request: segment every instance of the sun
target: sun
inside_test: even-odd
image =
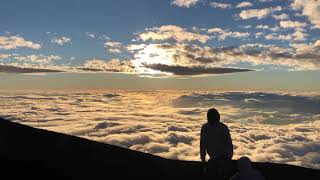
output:
[[[163,74],[163,72],[151,69],[146,67],[145,65],[157,64],[170,65],[174,65],[173,57],[175,53],[171,51],[168,49],[164,49],[159,47],[159,44],[148,44],[142,49],[136,52],[132,61],[133,64],[138,72],[142,73],[153,74]]]

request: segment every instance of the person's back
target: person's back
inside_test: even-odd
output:
[[[217,122],[213,124],[212,125],[208,123],[204,124],[201,129],[201,157],[204,158],[206,152],[209,156],[211,158],[218,158],[222,157],[226,158],[231,159],[233,155],[233,147],[228,127],[224,124],[220,122]]]
[[[220,116],[217,110],[213,108],[208,111],[207,117],[208,121],[208,122],[203,125],[201,129],[200,148],[200,153],[201,159],[204,163],[205,161],[206,154],[207,152],[210,158],[210,159],[215,158],[219,158],[221,157],[231,159],[233,155],[233,146],[229,130],[227,126],[220,122]]]
[[[215,109],[213,108],[208,110],[207,116],[208,122],[203,125],[201,129],[200,146],[200,155],[202,162],[206,163],[206,155],[208,152],[210,159],[207,165],[207,174],[208,178],[220,179],[224,179],[230,177],[234,173],[235,169],[231,160],[233,153],[233,146],[230,134],[228,127],[224,124],[220,122],[220,113]]]

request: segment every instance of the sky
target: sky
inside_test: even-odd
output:
[[[272,71],[288,76],[288,72],[296,72],[294,76],[310,77],[310,71],[319,78],[320,58],[320,0],[252,0],[248,1],[232,0],[164,0],[159,1],[139,0],[130,1],[126,0],[88,1],[83,0],[57,1],[32,0],[28,1],[5,0],[0,2],[0,71],[5,73],[46,72],[56,71],[76,73],[116,72],[142,76],[163,77],[167,78],[176,77],[205,76],[230,73],[245,74],[254,71],[269,78]]]
[[[205,122],[207,108],[216,107],[221,112],[222,122],[227,123],[230,128],[235,148],[235,158],[248,155],[253,161],[287,163],[307,167],[320,168],[319,124],[320,60],[320,0],[124,0],[0,0],[0,117],[34,126],[95,140],[174,159],[199,160],[199,136],[201,124]],[[123,108],[130,111],[123,113]]]

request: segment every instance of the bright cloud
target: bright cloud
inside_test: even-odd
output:
[[[274,40],[291,41],[305,41],[306,39],[309,35],[303,32],[304,31],[297,30],[293,33],[292,33],[285,35],[273,33],[272,34],[268,34],[265,38],[268,40]]]
[[[283,9],[279,6],[275,6],[277,7],[273,7],[261,9],[256,9],[242,10],[239,15],[239,17],[242,19],[246,19],[244,20],[254,18],[261,19],[265,18],[274,12],[280,11]]]
[[[254,33],[257,38],[261,38],[262,36],[268,40],[278,40],[291,42],[291,47],[282,48],[274,45],[252,44],[246,44],[238,46],[222,47],[203,47],[195,44],[175,43],[141,44],[131,44],[125,48],[132,53],[133,58],[125,61],[117,59],[109,60],[90,59],[83,64],[77,67],[54,67],[55,70],[71,71],[112,72],[118,72],[144,74],[185,75],[216,74],[224,73],[241,72],[247,71],[246,69],[236,68],[238,63],[245,62],[249,63],[251,67],[263,65],[269,65],[279,67],[290,70],[320,70],[320,64],[319,60],[320,54],[320,45],[319,41],[307,44],[293,42],[303,41],[308,35],[296,30],[295,32],[287,35],[278,34],[274,33],[270,34],[265,34],[261,32]],[[40,55],[35,55],[21,56],[13,54],[1,54],[3,63],[8,59],[13,59],[20,63],[15,65],[20,67],[36,67],[50,69],[55,65],[55,61],[63,59],[61,57],[52,55],[48,56]],[[213,33],[219,29],[211,31]],[[30,66],[25,66],[27,62]],[[110,45],[115,43],[108,43]]]
[[[24,62],[36,64],[50,64],[55,61],[63,59],[60,56],[52,55],[47,56],[43,55],[31,55],[23,56],[15,55],[17,56],[12,57],[16,60],[20,62]]]
[[[57,65],[58,61],[62,60],[62,57],[55,55],[44,55],[40,54],[22,55],[14,53],[10,54],[0,54],[1,67],[0,70],[1,72],[14,73],[27,73],[48,72],[61,72],[70,71],[73,69],[69,66],[65,65]]]
[[[199,72],[201,68],[216,68],[227,67],[242,62],[248,62],[254,66],[261,65],[267,65],[280,66],[292,70],[313,70],[320,69],[320,63],[318,59],[320,56],[318,49],[318,42],[315,42],[314,45],[310,45],[311,50],[307,51],[296,51],[295,49],[287,48],[283,48],[271,45],[253,44],[248,44],[235,47],[225,47],[217,48],[203,47],[195,45],[179,44],[170,44],[166,43],[162,44],[152,44],[141,46],[141,49],[136,49],[133,51],[134,55],[132,62],[137,70],[137,72],[144,73],[158,73],[173,72],[177,71],[182,72],[181,67],[185,67],[185,71],[194,72]],[[299,41],[299,34],[294,34],[292,35],[280,35],[272,34],[266,36],[266,39],[273,39],[289,41]],[[201,72],[208,72],[208,69],[202,69]],[[261,36],[261,33],[256,36]]]
[[[307,26],[308,25],[304,22],[294,21],[286,20],[288,21],[280,21],[280,27],[285,28],[303,28]]]
[[[309,18],[310,22],[314,24],[317,28],[320,28],[320,10],[319,12],[320,6],[320,0],[293,0],[291,6],[294,10],[301,11],[302,11],[302,15],[306,16]]]
[[[309,35],[306,33],[302,31],[298,30],[297,30],[291,35],[293,36],[293,40],[296,41],[305,41],[306,39]]]
[[[87,61],[86,62],[83,66],[78,68],[83,70],[90,71],[97,71],[114,72],[127,72],[125,73],[131,72],[135,72],[133,65],[128,61],[122,61],[122,63],[119,59],[105,60],[92,59]]]
[[[258,38],[259,38],[263,35],[265,34],[262,32],[257,32],[256,34],[255,32],[255,37]]]
[[[269,29],[271,28],[267,25],[258,25],[257,24],[256,29]]]
[[[320,48],[320,40],[315,41],[317,42],[306,44],[291,44],[292,47],[297,48],[295,49],[299,52],[306,52],[310,53],[316,51]]]
[[[109,41],[104,44],[104,45],[107,50],[112,53],[121,53],[122,43],[114,41]]]
[[[11,54],[0,54],[0,59],[6,59],[12,56]]]
[[[235,7],[238,8],[242,8],[254,6],[253,5],[251,2],[242,2],[240,3]]]
[[[172,3],[172,4],[177,6],[182,7],[188,8],[193,6],[196,5],[199,0],[173,0]]]
[[[224,3],[210,2],[209,5],[210,6],[213,8],[218,8],[225,9],[232,8],[232,5],[230,4]]]
[[[280,27],[278,26],[271,27],[268,25],[258,25],[254,28],[259,29],[260,29],[272,31],[274,32],[279,31]]]
[[[187,31],[187,30],[178,26],[171,25],[167,25],[165,26],[156,27],[149,29],[147,29],[147,32],[142,32],[144,33],[139,34],[139,38],[143,41],[152,40],[157,40],[162,41],[172,39],[176,40],[178,42],[186,42],[197,41],[202,43],[206,43],[211,37],[205,34],[196,33]]]
[[[208,33],[217,33],[218,35],[219,40],[224,40],[229,37],[236,38],[244,38],[249,36],[251,35],[247,32],[234,32],[227,30],[226,30],[219,28],[212,28],[207,30]]]
[[[10,50],[12,49],[16,49],[20,47],[23,47],[33,49],[40,49],[41,47],[41,45],[33,42],[31,41],[26,40],[22,37],[18,36],[0,36],[0,49]]]
[[[61,37],[55,37],[51,39],[51,43],[58,44],[59,45],[63,45],[67,43],[70,43],[71,41],[71,39],[67,37],[63,36]]]
[[[289,19],[289,15],[283,13],[283,14],[276,15],[272,15],[273,18],[277,20],[284,20]]]

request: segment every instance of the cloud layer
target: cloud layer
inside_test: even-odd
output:
[[[132,53],[132,58],[125,60],[116,59],[110,60],[88,59],[84,64],[74,67],[62,65],[60,70],[65,71],[92,71],[133,73],[168,74],[199,74],[202,72],[205,74],[213,74],[218,69],[231,68],[235,71],[227,71],[230,72],[241,72],[243,68],[236,68],[239,63],[245,62],[250,64],[251,68],[266,65],[291,70],[320,70],[320,43],[318,40],[308,44],[302,43],[296,43],[303,41],[308,35],[301,30],[305,25],[298,22],[288,21],[281,21],[280,24],[283,28],[292,28],[296,30],[289,35],[284,35],[273,33],[265,35],[265,39],[289,41],[293,40],[289,47],[284,48],[280,46],[273,45],[253,44],[245,44],[237,46],[213,47],[203,45],[201,41],[197,36],[220,39],[231,38],[246,38],[250,34],[246,32],[234,32],[218,28],[212,28],[201,31],[204,33],[193,33],[179,27],[170,25],[149,29],[136,35],[142,39],[134,44],[130,44],[125,46],[118,42],[114,41],[108,41],[104,44],[106,48],[113,51],[126,51]],[[31,68],[49,69],[54,66],[59,68],[56,62],[63,58],[55,55],[38,55],[34,54],[25,56],[13,53],[7,53],[5,54],[0,54],[0,61],[5,64]],[[258,25],[256,29],[273,29],[268,26],[264,25]],[[261,36],[265,33],[256,33],[256,36]],[[193,41],[198,41],[198,43],[189,43]],[[15,63],[11,62],[15,59]],[[185,67],[185,70],[180,69]]]
[[[227,124],[230,128],[234,145],[235,159],[241,156],[248,156],[255,161],[265,162],[263,161],[293,164],[307,167],[320,168],[319,158],[320,144],[319,132],[320,128],[320,112],[318,108],[320,104],[319,95],[306,94],[250,92],[195,92],[159,91],[137,92],[133,91],[93,92],[80,91],[69,93],[62,92],[40,93],[1,93],[0,97],[1,113],[3,117],[33,126],[70,134],[94,140],[154,154],[173,159],[194,160],[199,160],[199,138],[201,124],[206,121],[206,112],[209,107],[217,107],[221,113],[222,121]]]
[[[209,67],[227,67],[242,62],[247,62],[253,65],[271,65],[278,66],[294,70],[315,70],[320,68],[319,60],[320,54],[319,43],[317,40],[316,42],[308,45],[302,44],[296,44],[291,47],[293,48],[284,48],[272,45],[252,44],[248,44],[239,46],[235,46],[218,48],[204,47],[196,45],[180,44],[169,44],[165,43],[161,44],[153,44],[134,46],[133,51],[135,55],[132,61],[135,67],[142,72],[147,72],[148,70],[145,65],[160,64],[170,66],[180,66],[189,67],[200,66],[208,68]]]

